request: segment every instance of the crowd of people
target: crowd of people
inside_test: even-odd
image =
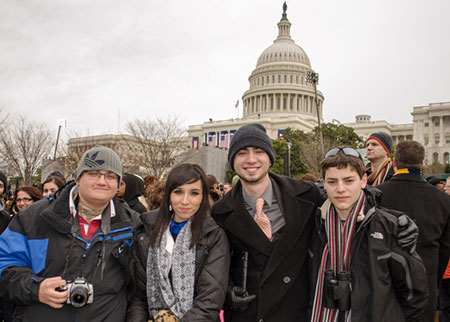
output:
[[[409,321],[432,322],[439,310],[439,322],[450,321],[450,182],[437,177],[423,178],[421,174],[425,153],[421,143],[409,140],[397,143],[392,160],[393,141],[387,133],[375,132],[366,141],[366,153],[369,163],[365,165],[360,154],[350,147],[336,147],[327,152],[321,163],[322,179],[309,174],[297,179],[270,173],[276,154],[264,127],[259,124],[249,124],[240,128],[231,139],[227,160],[237,176],[229,183],[222,183],[195,164],[184,163],[174,166],[163,182],[152,176],[142,178],[135,174],[123,174],[120,157],[109,148],[98,146],[86,151],[80,160],[73,181],[66,182],[60,173],[52,173],[40,187],[24,186],[3,198],[9,187],[7,177],[0,172],[0,295],[1,321],[93,321],[132,322],[221,321],[248,322]]]

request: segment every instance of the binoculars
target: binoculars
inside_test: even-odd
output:
[[[324,280],[323,301],[325,307],[332,309],[338,309],[341,311],[346,311],[350,310],[351,306],[351,293],[350,272],[338,272],[335,277],[333,270],[325,270]]]

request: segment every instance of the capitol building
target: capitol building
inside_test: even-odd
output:
[[[318,118],[323,123],[323,109],[324,95],[317,90],[317,108],[315,100],[315,87],[313,83],[307,82],[307,74],[314,73],[308,55],[291,37],[290,33],[291,23],[287,17],[287,7],[284,3],[282,17],[278,24],[278,36],[270,46],[262,52],[257,61],[256,66],[249,77],[249,89],[243,93],[242,99],[243,105],[243,118],[215,121],[211,120],[198,125],[190,125],[187,132],[190,146],[195,149],[202,149],[219,148],[223,152],[221,157],[215,158],[203,165],[208,173],[221,173],[226,167],[226,153],[233,135],[241,126],[251,123],[259,123],[265,126],[269,136],[273,139],[280,138],[286,128],[291,128],[309,132],[318,125]],[[421,143],[426,149],[425,164],[436,162],[444,164],[450,163],[450,102],[438,102],[423,106],[412,107],[413,124],[393,124],[385,120],[373,121],[370,115],[356,115],[354,123],[344,123],[344,125],[352,127],[363,141],[372,133],[382,131],[391,135],[395,144],[403,140],[412,139]],[[222,164],[219,169],[211,168],[210,164]]]
[[[243,118],[206,122],[200,125],[191,125],[188,129],[188,135],[192,142],[192,147],[197,148],[205,145],[227,149],[232,136],[243,125],[256,122],[265,126],[269,135],[272,139],[279,138],[287,127],[309,132],[318,125],[318,120],[314,85],[306,81],[307,72],[314,73],[309,58],[304,50],[291,38],[290,33],[291,24],[287,18],[286,7],[284,4],[282,17],[278,24],[278,35],[271,46],[264,50],[259,57],[255,68],[249,77],[250,88],[243,94],[242,100],[243,104]],[[324,98],[321,92],[317,91],[317,102],[320,118],[322,123],[322,109]]]

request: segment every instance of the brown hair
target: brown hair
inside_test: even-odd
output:
[[[169,209],[171,192],[178,187],[185,184],[193,183],[199,180],[201,181],[202,191],[202,201],[198,211],[193,217],[191,226],[192,234],[190,249],[199,242],[203,233],[203,223],[209,212],[208,192],[206,176],[201,167],[195,164],[184,163],[177,166],[171,170],[168,176],[165,188],[165,193],[160,207],[157,216],[154,228],[150,237],[150,243],[151,247],[160,246],[162,237],[162,235],[167,228],[173,218],[173,214]]]
[[[304,181],[316,182],[318,181],[317,177],[310,173],[307,173],[303,175],[300,179]]]
[[[52,182],[58,187],[58,189],[64,186],[64,182],[60,177],[56,176],[50,176],[43,182],[42,187],[47,183]]]
[[[164,192],[166,183],[165,179],[152,186],[147,190],[147,202],[149,211],[154,210],[160,208],[164,196]]]
[[[322,175],[325,179],[325,173],[328,168],[335,167],[339,169],[343,169],[351,166],[358,174],[361,179],[365,173],[365,167],[363,161],[359,158],[351,155],[347,155],[341,150],[334,155],[327,158],[323,159],[321,163]]]
[[[405,140],[397,144],[395,151],[395,156],[394,156],[397,168],[398,169],[411,167],[409,168],[421,168],[423,160],[424,160],[425,152],[424,148],[419,142],[411,140]]]
[[[33,200],[33,202],[35,202],[42,199],[43,198],[43,194],[42,193],[38,188],[31,186],[23,186],[18,188],[16,194],[16,199],[17,197],[17,193],[21,191],[27,193]]]

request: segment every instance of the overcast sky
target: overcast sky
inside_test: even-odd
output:
[[[185,125],[200,124],[209,119],[219,120],[237,117],[235,103],[249,87],[248,78],[263,50],[272,44],[277,35],[277,25],[282,13],[282,1],[266,0],[205,0],[201,1],[171,0],[0,0],[0,107],[3,113],[27,115],[31,120],[46,121],[56,134],[57,119],[67,119],[66,133],[75,132],[81,135],[115,133],[129,121],[140,118],[179,116]],[[372,1],[350,0],[326,0],[304,1],[287,1],[292,38],[307,52],[314,70],[320,74],[319,89],[325,96],[323,113],[326,122],[336,119],[342,122],[353,122],[356,114],[370,114],[373,120],[386,120],[396,124],[412,122],[412,107],[450,101],[450,0],[382,0]],[[239,111],[242,116],[242,100]]]

